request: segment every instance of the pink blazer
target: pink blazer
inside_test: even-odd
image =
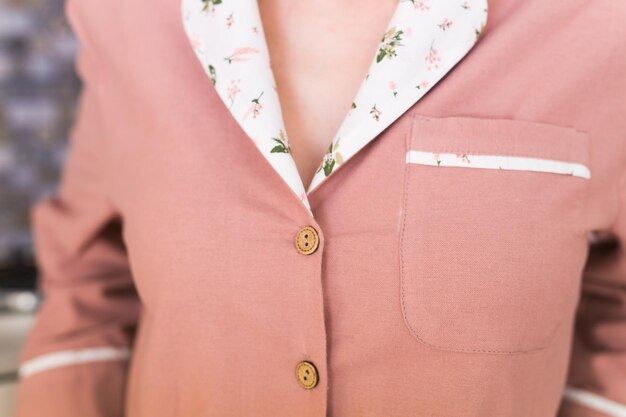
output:
[[[626,416],[626,55],[625,2],[502,0],[491,4],[488,24],[479,43],[433,89],[309,194],[310,213],[233,119],[195,57],[181,23],[179,2],[68,0],[67,13],[81,43],[77,66],[85,85],[59,192],[33,206],[32,223],[45,300],[21,358],[18,417],[556,417]]]

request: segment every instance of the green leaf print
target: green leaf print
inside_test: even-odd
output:
[[[337,164],[343,164],[344,160],[341,154],[337,150],[339,146],[339,137],[334,144],[331,142],[326,153],[323,158],[323,160],[316,172],[323,170],[324,174],[326,177],[330,175]]]
[[[376,57],[376,62],[378,63],[382,61],[385,57],[391,58],[397,56],[396,48],[399,46],[405,46],[401,43],[402,39],[403,32],[402,30],[398,30],[394,27],[392,27],[383,35],[377,56]]]
[[[483,22],[480,27],[479,29],[475,29],[476,41],[479,39],[484,29],[485,25],[485,23]]]
[[[333,169],[335,164],[335,160],[333,158],[325,163],[323,168],[325,176],[329,176],[331,173]]]
[[[212,65],[208,65],[208,68],[210,76],[211,81],[213,84],[214,86],[216,83],[216,74],[215,67]]]
[[[381,48],[376,58],[376,62],[378,63],[386,56],[386,52]]]
[[[257,105],[260,104],[260,99],[264,92],[262,91],[258,97],[251,100],[251,102],[257,104]]]
[[[209,12],[213,6],[217,5],[222,3],[222,0],[201,0],[201,1],[204,5],[203,9],[201,10],[204,12]]]
[[[272,137],[271,139],[278,143],[279,144],[275,146],[271,149],[270,153],[290,153],[291,150],[285,133],[282,129],[279,132],[279,137]]]

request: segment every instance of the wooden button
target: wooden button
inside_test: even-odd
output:
[[[309,226],[305,226],[297,233],[295,241],[297,250],[302,254],[307,255],[311,254],[317,250],[319,243],[319,237],[317,231],[313,227]]]
[[[302,361],[297,364],[296,369],[296,374],[299,384],[305,389],[312,389],[317,385],[318,381],[318,374],[316,368],[312,362],[308,361]]]

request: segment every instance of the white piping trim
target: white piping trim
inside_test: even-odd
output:
[[[539,158],[496,155],[463,154],[447,153],[438,153],[413,150],[409,150],[406,154],[406,162],[423,165],[457,167],[478,168],[515,170],[545,172],[577,176],[589,180],[591,176],[589,168],[583,164],[563,161]]]
[[[606,398],[598,395],[591,392],[568,386],[564,392],[564,398],[583,405],[612,417],[626,417],[626,405]]]
[[[18,370],[18,374],[19,378],[25,378],[40,372],[67,366],[87,363],[101,361],[126,360],[130,358],[131,351],[127,348],[103,347],[96,347],[77,350],[70,350],[54,352],[42,355],[28,360],[21,364]]]

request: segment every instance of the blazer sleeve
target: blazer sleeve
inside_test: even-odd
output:
[[[70,131],[68,153],[56,193],[33,204],[30,214],[36,263],[39,271],[38,285],[43,297],[34,326],[22,350],[18,384],[17,417],[122,417],[127,366],[131,353],[131,345],[140,312],[140,302],[135,289],[123,240],[121,216],[110,201],[109,174],[114,170],[107,160],[106,126],[102,122],[100,91],[96,55],[77,22],[73,20],[74,30],[78,29],[80,46],[75,65],[83,82],[76,120]]]
[[[592,234],[589,254],[584,272],[580,302],[577,312],[569,373],[562,403],[558,417],[626,417],[626,176],[623,174],[617,185],[619,195],[618,214],[610,230]]]

